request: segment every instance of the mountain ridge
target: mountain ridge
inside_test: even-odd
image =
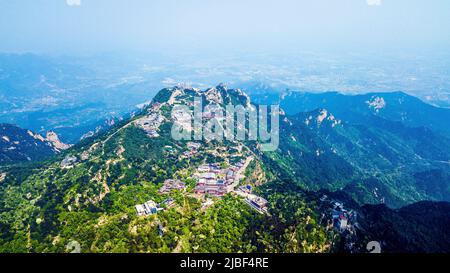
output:
[[[46,159],[63,151],[70,148],[70,145],[65,144],[60,141],[58,135],[52,131],[47,132],[46,137],[42,137],[42,136],[29,130],[23,129],[15,125],[0,123],[0,165],[19,163],[29,161],[37,161]]]
[[[440,134],[450,138],[450,130],[446,122],[450,117],[450,109],[437,107],[427,103],[419,99],[404,92],[378,92],[354,95],[348,95],[337,92],[314,93],[290,91],[279,94],[270,93],[260,94],[253,97],[253,102],[267,104],[280,103],[280,107],[284,109],[288,114],[311,111],[318,108],[325,108],[334,113],[339,118],[355,123],[363,123],[367,122],[366,118],[375,115],[391,121],[397,121],[409,127],[427,127]]]
[[[172,116],[171,109],[176,104],[192,105],[193,95],[200,95],[205,104],[221,102],[249,103],[249,98],[241,91],[228,89],[222,85],[202,91],[178,86],[161,90],[150,105],[132,117],[115,124],[112,128],[84,140],[57,157],[22,174],[20,169],[11,168],[7,170],[0,185],[0,229],[2,233],[0,240],[0,251],[27,252],[66,252],[65,246],[74,239],[82,245],[82,252],[300,252],[365,251],[366,238],[375,239],[390,238],[386,234],[366,233],[366,237],[347,236],[329,225],[331,211],[328,204],[340,201],[341,197],[336,197],[329,203],[320,203],[318,193],[304,188],[296,176],[301,175],[321,174],[324,180],[335,181],[330,170],[352,170],[351,163],[344,168],[344,160],[330,149],[324,154],[325,137],[346,124],[335,117],[331,111],[317,110],[312,113],[300,114],[297,120],[282,114],[282,136],[280,150],[266,153],[260,150],[254,141],[226,141],[222,143],[214,141],[176,141],[171,136],[171,125],[184,120],[179,115]],[[298,140],[311,138],[314,142],[302,141],[309,148],[307,164],[326,162],[331,169],[318,165],[309,174],[305,172],[308,168],[293,169],[283,145],[289,144],[295,123],[306,135],[295,134]],[[244,176],[231,181],[226,190],[218,182],[219,191],[206,192],[201,180],[219,176],[225,180],[234,173]],[[339,235],[346,240],[357,243],[354,248],[335,249],[335,235]],[[156,213],[143,216],[137,214],[137,207],[143,204],[154,207]],[[165,190],[172,185],[185,186],[182,190]],[[311,119],[310,127],[304,121],[312,114],[317,115]],[[348,229],[362,232],[353,222]],[[372,226],[370,221],[361,223],[363,229]],[[344,200],[345,206],[351,206],[352,202]],[[424,251],[440,250],[435,246]],[[390,248],[401,252],[407,250]],[[326,160],[316,161],[324,156]],[[333,159],[332,165],[327,159]]]

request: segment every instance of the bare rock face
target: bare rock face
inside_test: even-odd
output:
[[[211,88],[205,91],[205,95],[208,101],[210,101],[218,104],[222,104],[224,103],[220,90],[217,89],[219,88]]]
[[[379,113],[381,109],[385,108],[386,106],[386,102],[383,97],[377,97],[375,96],[370,99],[372,100],[366,101],[366,103],[367,105],[377,113]]]
[[[44,159],[53,155],[59,151],[48,141],[47,141],[40,135],[36,133],[36,134],[28,130],[23,129],[15,125],[7,124],[0,124],[0,165],[5,165],[31,161],[36,161]]]
[[[71,145],[61,142],[58,136],[55,132],[51,131],[48,131],[46,135],[46,139],[45,140],[50,143],[53,147],[59,151],[64,150],[65,150],[71,147]]]

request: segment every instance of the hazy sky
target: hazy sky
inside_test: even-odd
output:
[[[206,50],[222,52],[229,50],[266,50],[281,51],[291,49],[302,49],[389,50],[393,49],[422,50],[446,50],[450,44],[450,0],[244,0],[0,0],[0,51],[25,51],[63,53],[118,51],[158,51],[164,49],[202,51]]]

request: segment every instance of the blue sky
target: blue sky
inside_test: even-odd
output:
[[[331,50],[338,49],[359,51],[364,50],[446,50],[450,44],[450,1],[446,0],[241,0],[13,0],[0,0],[0,51],[23,51],[70,54],[86,52],[121,51],[161,51],[165,50],[202,52],[206,51],[219,52],[238,50],[254,51],[258,50],[277,51],[296,49],[310,50],[314,49]]]

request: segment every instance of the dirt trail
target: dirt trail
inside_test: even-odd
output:
[[[253,159],[253,157],[251,156],[247,158],[246,161],[242,167],[243,168],[240,168],[235,177],[235,181],[230,185],[228,187],[229,192],[233,191],[239,184],[241,179],[242,178],[244,177],[243,174]]]

